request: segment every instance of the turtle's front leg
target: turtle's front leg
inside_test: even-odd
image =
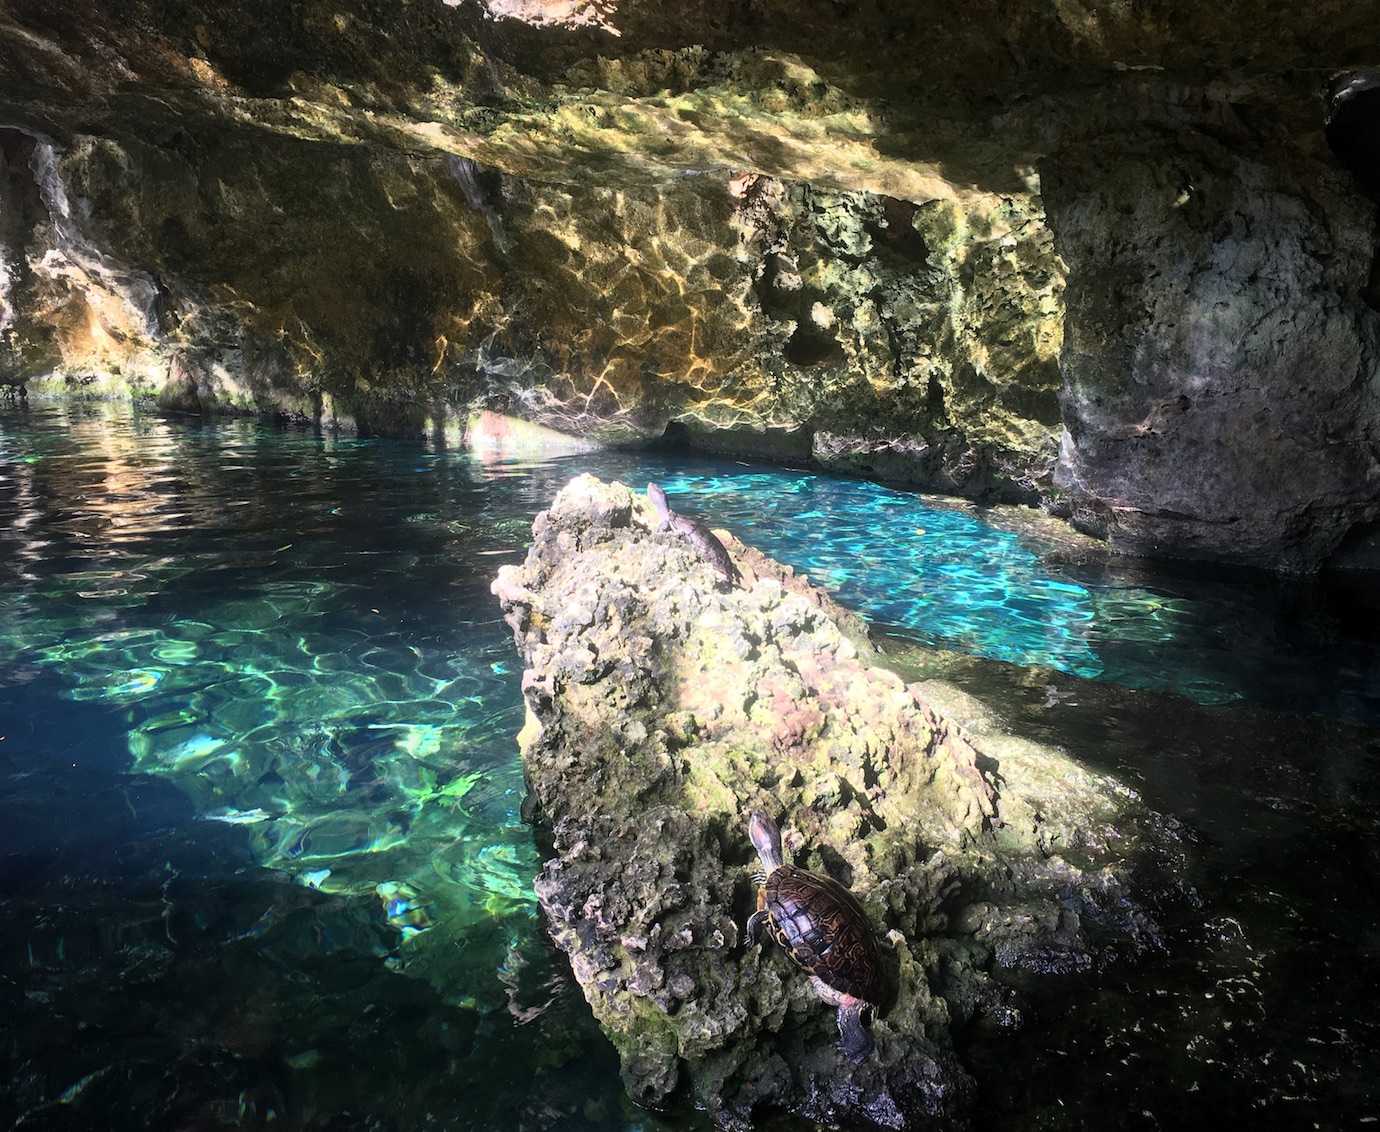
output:
[[[749,946],[758,942],[768,918],[765,888],[759,884],[756,896],[756,911],[750,915],[745,925],[745,934]]]

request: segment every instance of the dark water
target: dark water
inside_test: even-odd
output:
[[[1101,565],[1055,565],[1030,538],[868,483],[703,459],[602,455],[531,464],[490,464],[402,443],[340,440],[243,424],[180,424],[103,408],[0,413],[0,1074],[0,1127],[701,1128],[698,1117],[658,1118],[631,1107],[618,1086],[615,1058],[540,930],[530,886],[539,858],[518,813],[522,788],[513,739],[522,717],[515,654],[487,587],[499,564],[521,557],[531,518],[576,471],[661,483],[703,515],[824,582],[889,633],[954,651],[913,657],[994,702],[1015,727],[1113,770],[1186,825],[1204,906],[1179,925],[1171,952],[1123,978],[1036,989],[1033,1025],[1015,1039],[972,1036],[968,1055],[988,1086],[980,1120],[997,1127],[1170,1126],[1203,1115],[1323,1128],[1380,1116],[1374,1092],[1380,843],[1374,820],[1380,747],[1380,638],[1367,585],[1321,590]]]

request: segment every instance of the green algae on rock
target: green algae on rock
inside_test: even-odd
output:
[[[1157,866],[1180,852],[1178,843],[1128,788],[1052,750],[986,729],[969,731],[936,705],[943,698],[888,671],[861,621],[793,572],[719,531],[743,576],[742,587],[722,594],[710,567],[658,526],[652,505],[625,487],[581,475],[536,520],[527,561],[501,570],[493,585],[523,658],[527,721],[518,740],[536,814],[551,833],[553,854],[535,884],[553,938],[566,954],[596,1017],[620,1052],[624,1078],[634,1099],[654,1106],[684,1096],[728,1127],[747,1127],[755,1108],[785,1108],[821,1121],[862,1120],[897,1129],[964,1112],[973,1085],[954,1054],[953,1028],[970,1022],[1010,1025],[1020,1011],[993,972],[1070,972],[1160,945],[1158,928],[1141,895],[1142,886],[1169,885]],[[780,956],[744,946],[742,926],[753,905],[746,815],[755,807],[779,816],[792,860],[849,886],[885,938],[896,1000],[874,1026],[878,1053],[854,1068],[836,1051],[833,1011],[818,1002],[806,978]]]

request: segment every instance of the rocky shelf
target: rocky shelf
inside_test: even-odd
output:
[[[745,1128],[769,1110],[901,1129],[966,1113],[976,1086],[958,1056],[955,1035],[968,1026],[1017,1028],[1022,1024],[1021,981],[1099,968],[1162,947],[1161,902],[1181,896],[1183,848],[1171,825],[1147,809],[1132,790],[1065,753],[1004,734],[979,704],[940,683],[907,684],[887,667],[861,620],[793,570],[720,532],[742,575],[731,589],[675,534],[657,529],[657,515],[641,492],[581,475],[534,522],[532,547],[523,566],[504,566],[493,585],[522,656],[527,719],[519,740],[534,815],[551,837],[551,854],[535,885],[552,937],[567,956],[593,1012],[618,1050],[630,1095],[647,1106],[692,1103],[729,1128]],[[876,1051],[856,1066],[837,1051],[834,1011],[815,997],[807,977],[775,946],[747,944],[743,926],[754,899],[746,816],[755,807],[781,821],[788,859],[851,887],[884,940],[892,999],[874,1025]]]

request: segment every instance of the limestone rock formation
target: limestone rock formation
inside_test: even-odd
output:
[[[1375,518],[1379,362],[1373,112],[1373,4],[1282,7],[1259,0],[1112,7],[1065,3],[840,5],[827,0],[708,0],[671,6],[640,0],[398,0],[392,3],[9,0],[0,16],[0,384],[135,392],[183,411],[245,410],[305,416],[368,432],[439,433],[482,408],[609,443],[638,444],[672,430],[706,447],[777,456],[784,435],[794,459],[978,498],[1040,503],[1131,549],[1311,570]]]
[[[1070,276],[1063,357],[1065,440],[1056,480],[1068,488],[1090,525],[1136,547],[1227,557],[1257,565],[1306,567],[1332,552],[1349,530],[1380,514],[1380,446],[1373,428],[1379,403],[1380,321],[1360,298],[1375,250],[1367,229],[1375,209],[1344,176],[1301,172],[1294,164],[1244,156],[1207,137],[1187,139],[1150,131],[1089,143],[1050,162],[1044,180],[1045,199]]]
[[[989,723],[969,731],[937,703],[979,721],[982,713],[951,688],[907,684],[885,668],[862,623],[813,585],[722,532],[743,576],[739,587],[722,592],[709,565],[670,532],[657,532],[655,511],[641,494],[582,475],[566,486],[533,526],[533,545],[523,566],[504,566],[493,585],[523,658],[528,717],[519,740],[535,812],[551,837],[552,856],[535,884],[553,939],[567,955],[592,1009],[620,1053],[631,1096],[650,1106],[688,1099],[728,1127],[747,1127],[754,1113],[784,1108],[824,1121],[850,1119],[903,1129],[963,1113],[973,1087],[953,1044],[960,1025],[1017,1025],[1021,1007],[1000,974],[1080,971],[1160,944],[1147,899],[1179,845],[1126,788],[1050,750],[1002,734]],[[875,1026],[878,1053],[854,1067],[836,1051],[833,1011],[815,999],[806,977],[775,949],[746,946],[742,929],[753,899],[745,815],[756,806],[781,817],[789,856],[852,887],[885,937],[894,1000]]]

